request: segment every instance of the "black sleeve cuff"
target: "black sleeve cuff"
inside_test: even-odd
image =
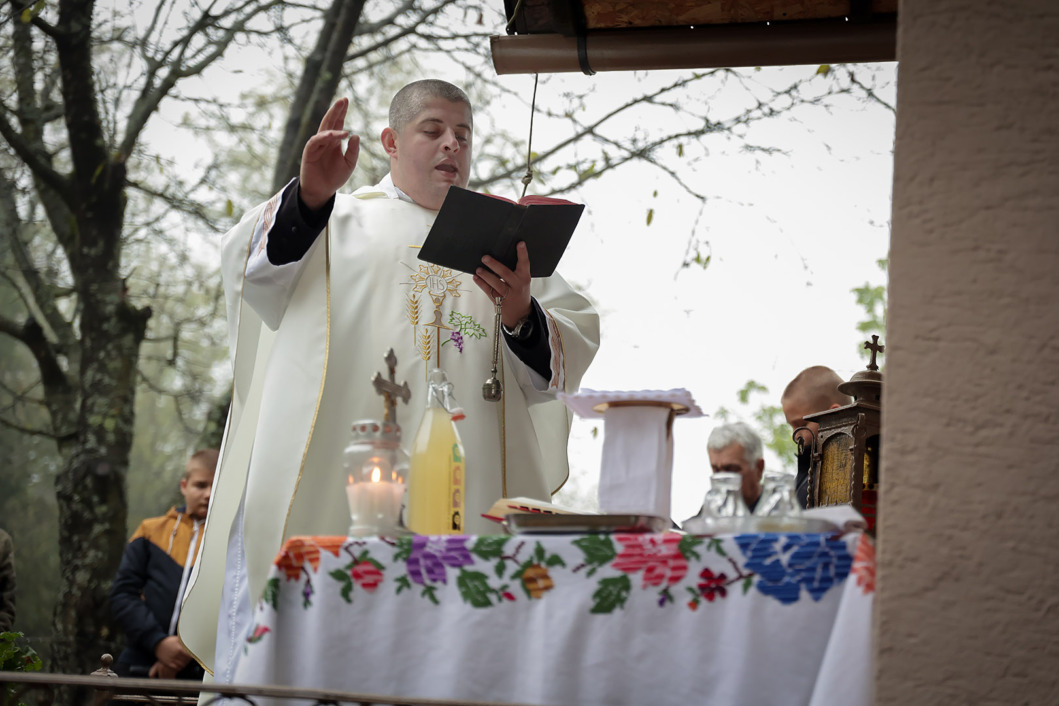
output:
[[[532,332],[527,339],[519,340],[505,331],[503,334],[509,348],[520,360],[547,380],[551,380],[550,357],[550,349],[545,331],[547,324],[546,318],[541,307],[535,299],[531,299],[531,309],[530,316],[533,320]]]
[[[308,251],[329,220],[335,201],[334,195],[320,210],[312,211],[302,203],[299,192],[299,182],[296,177],[283,191],[275,222],[269,234],[266,250],[269,262],[274,265],[283,265],[300,260]]]

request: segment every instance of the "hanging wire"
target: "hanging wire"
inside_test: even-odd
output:
[[[532,148],[533,126],[535,110],[535,104],[539,74],[535,74],[533,94],[531,102],[531,110],[528,141],[527,142],[527,165],[526,172],[521,180],[523,184],[523,190],[520,198],[525,197],[529,184],[533,181],[532,158]]]
[[[513,10],[511,17],[507,23],[505,29],[509,34],[513,25],[518,15],[520,9],[523,3],[523,0],[518,0]]]

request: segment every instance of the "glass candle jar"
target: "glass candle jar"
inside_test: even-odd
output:
[[[398,424],[373,420],[364,420],[353,423],[351,440],[343,453],[343,474],[346,480],[346,490],[351,516],[349,535],[354,537],[406,533],[402,513],[405,504],[409,463],[409,456],[401,446],[401,430]]]

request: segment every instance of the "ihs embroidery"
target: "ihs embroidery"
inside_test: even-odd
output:
[[[461,297],[461,277],[450,269],[432,264],[419,264],[418,269],[410,274],[412,292],[407,296],[406,307],[408,318],[413,330],[414,343],[422,360],[428,363],[427,368],[441,367],[441,349],[450,342],[458,352],[462,353],[466,338],[481,339],[486,336],[486,329],[469,315],[461,314],[454,309],[455,300],[446,321],[443,312],[443,305],[450,294],[454,300]],[[428,365],[433,358],[435,364]],[[420,296],[425,292],[427,297]]]

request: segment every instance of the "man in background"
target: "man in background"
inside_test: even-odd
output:
[[[845,381],[833,370],[825,366],[812,366],[802,371],[787,385],[781,397],[781,405],[786,420],[795,434],[795,440],[798,445],[798,466],[796,480],[796,494],[803,509],[808,505],[808,477],[813,445],[819,426],[817,422],[804,420],[806,416],[852,403],[852,398],[838,391],[838,385]]]
[[[127,634],[127,644],[114,667],[120,676],[202,680],[203,671],[184,648],[176,634],[176,626],[184,591],[195,557],[203,523],[207,513],[218,455],[216,449],[204,449],[194,453],[187,462],[184,476],[180,482],[180,492],[185,501],[184,506],[171,508],[165,515],[144,520],[135,532],[126,548],[111,590],[111,609]]]
[[[741,493],[748,508],[752,513],[760,497],[762,490],[761,480],[764,468],[763,447],[760,438],[749,425],[741,421],[716,427],[708,437],[707,448],[712,473],[727,472],[739,473],[742,479]]]

